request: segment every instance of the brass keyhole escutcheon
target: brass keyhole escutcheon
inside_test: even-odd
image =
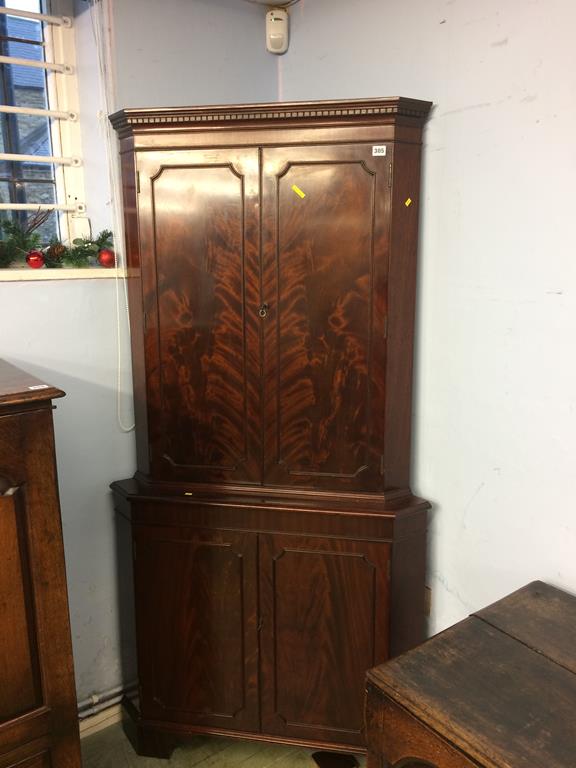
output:
[[[269,306],[267,303],[263,303],[260,307],[258,311],[258,313],[261,318],[265,318],[267,316],[268,312]]]

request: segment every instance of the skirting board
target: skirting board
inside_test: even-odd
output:
[[[103,729],[122,721],[122,708],[121,704],[115,704],[103,710],[80,721],[80,738],[82,739],[94,734]]]

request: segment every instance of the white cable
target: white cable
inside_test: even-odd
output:
[[[116,307],[117,375],[116,389],[117,399],[117,421],[120,429],[125,433],[134,430],[135,423],[129,426],[124,423],[122,416],[122,380],[123,366],[121,317],[125,318],[128,335],[130,338],[129,314],[126,275],[126,261],[124,249],[123,214],[120,205],[121,193],[116,164],[114,159],[117,155],[111,126],[106,116],[111,112],[112,93],[110,93],[112,76],[111,55],[102,35],[105,18],[101,3],[90,2],[90,18],[97,51],[99,69],[101,98],[105,112],[101,124],[104,130],[109,162],[108,167],[109,181],[111,193],[113,227],[115,235],[115,248],[117,267],[115,279]],[[123,283],[124,305],[123,311],[121,310],[120,283],[121,278]],[[125,277],[120,277],[121,270]]]

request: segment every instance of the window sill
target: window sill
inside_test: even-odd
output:
[[[69,268],[47,269],[45,268],[37,270],[26,268],[0,269],[0,282],[60,280],[77,279],[102,279],[120,277],[125,277],[125,271],[121,268]]]

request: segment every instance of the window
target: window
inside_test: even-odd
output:
[[[87,235],[89,228],[85,213],[80,131],[78,119],[78,95],[75,71],[74,41],[71,16],[50,16],[51,12],[72,11],[70,0],[54,0],[51,8],[42,0],[0,0],[0,222],[9,220],[23,227],[41,212],[46,211],[46,220],[36,229],[44,244],[55,238],[65,242]]]

